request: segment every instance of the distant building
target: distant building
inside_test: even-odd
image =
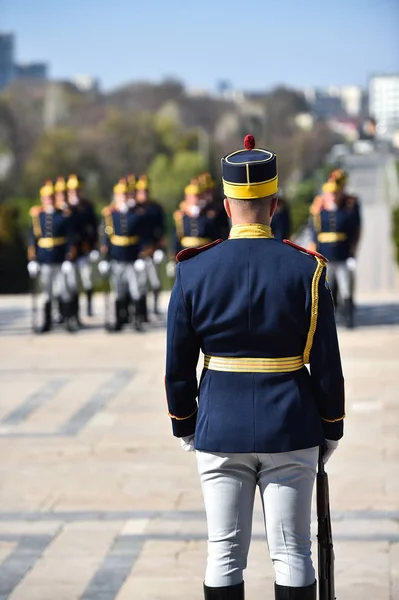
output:
[[[364,114],[364,104],[365,92],[360,86],[330,86],[322,88],[309,88],[304,91],[306,99],[316,115],[325,119],[349,117],[358,117]]]
[[[382,136],[392,136],[395,131],[399,129],[399,74],[391,75],[376,75],[371,78],[369,84],[369,114],[374,117],[377,123],[377,133]]]
[[[86,92],[98,92],[100,87],[98,79],[87,74],[78,74],[73,77],[71,81],[76,87],[79,91]]]
[[[14,74],[14,35],[9,33],[0,33],[0,90],[5,88],[13,80]]]
[[[24,64],[16,64],[14,70],[14,77],[17,79],[47,79],[48,67],[47,63],[28,63]]]

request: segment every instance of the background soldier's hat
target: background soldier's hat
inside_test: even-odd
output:
[[[347,183],[348,177],[346,172],[342,169],[336,169],[331,172],[331,173],[328,179],[329,182],[333,182],[337,184],[338,187],[341,188]]]
[[[134,192],[136,189],[137,182],[136,177],[134,174],[129,174],[127,177],[127,191],[130,192]]]
[[[65,178],[61,176],[57,177],[54,187],[54,191],[57,192],[65,192],[66,188],[66,185]]]
[[[339,187],[336,182],[332,181],[327,181],[327,182],[323,184],[322,189],[323,193],[334,193],[338,191]]]
[[[51,180],[46,180],[45,184],[41,187],[40,192],[40,196],[43,197],[52,196],[54,192],[54,189],[53,184]]]
[[[114,194],[126,194],[128,189],[128,186],[125,178],[121,178],[118,183],[114,186],[113,190]]]
[[[265,149],[255,148],[255,138],[251,135],[247,135],[244,140],[244,149],[229,154],[222,158],[222,173],[224,193],[226,197],[234,199],[247,200],[262,198],[276,194],[278,189],[277,155],[271,151]]]
[[[74,174],[71,174],[69,177],[66,185],[68,190],[75,190],[79,189],[80,185],[80,182],[78,176]]]
[[[136,190],[148,190],[149,186],[148,179],[147,175],[143,174],[144,175],[141,175],[136,185]]]
[[[201,194],[202,190],[200,185],[197,179],[192,179],[189,185],[185,187],[185,188],[184,192],[186,196],[198,196]]]

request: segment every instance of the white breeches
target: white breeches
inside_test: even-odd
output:
[[[132,300],[135,301],[139,300],[142,294],[140,288],[137,274],[133,263],[125,263],[117,261],[111,261],[110,268],[110,279],[112,291],[115,293],[117,300],[124,300],[129,293]]]
[[[40,264],[40,273],[39,277],[41,289],[46,302],[50,301],[55,297],[59,297],[64,302],[69,302],[72,296],[68,285],[67,276],[63,273],[59,264]]]
[[[205,584],[212,587],[234,586],[242,581],[251,539],[254,501],[256,486],[259,486],[262,501],[269,552],[273,563],[277,584],[292,587],[302,587],[310,585],[315,581],[315,573],[311,557],[311,502],[319,449],[317,447],[286,453],[264,454],[235,454],[196,452],[206,511],[208,527],[208,557]]]
[[[330,288],[334,289],[334,285],[337,285],[340,297],[343,301],[351,297],[352,282],[352,276],[346,262],[331,262],[327,264],[327,274]]]

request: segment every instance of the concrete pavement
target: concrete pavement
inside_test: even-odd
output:
[[[99,318],[94,318],[92,328],[72,336],[58,331],[42,337],[29,334],[28,298],[0,298],[1,327],[0,476],[0,600],[154,600],[184,598],[200,599],[206,552],[206,530],[201,496],[193,455],[184,453],[171,435],[163,391],[164,329],[161,323],[142,335],[128,332],[113,336],[102,331]],[[385,296],[385,302],[366,301],[359,308],[362,325],[354,331],[340,330],[347,389],[346,437],[329,465],[337,565],[337,597],[341,600],[398,600],[399,594],[399,405],[398,401],[399,309],[397,298]],[[259,505],[255,516],[254,537],[247,574],[248,598],[272,598],[272,571],[264,538]]]

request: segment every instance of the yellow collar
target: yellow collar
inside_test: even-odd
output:
[[[268,226],[256,223],[249,223],[245,224],[234,225],[230,230],[229,239],[250,238],[274,238],[271,228]]]

